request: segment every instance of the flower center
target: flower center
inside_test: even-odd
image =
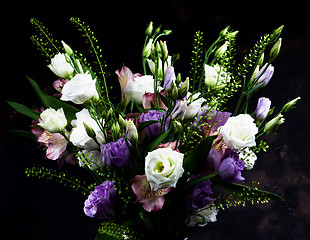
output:
[[[164,164],[160,161],[158,162],[157,163],[154,168],[153,170],[154,172],[158,172],[161,173],[164,169]]]

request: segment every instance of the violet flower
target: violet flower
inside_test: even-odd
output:
[[[174,70],[174,67],[170,66],[168,67],[167,68],[165,74],[164,80],[163,87],[165,91],[172,91],[171,83],[175,83],[176,78]]]
[[[260,98],[259,98],[256,110],[256,118],[259,122],[266,118],[267,115],[270,109],[271,103],[270,99],[268,98],[262,97]]]
[[[186,195],[185,200],[186,207],[191,211],[202,208],[211,203],[211,202],[215,200],[209,197],[213,193],[211,187],[211,182],[210,180],[206,180],[204,181],[203,181],[191,188],[190,192]]]
[[[99,219],[107,219],[112,216],[115,215],[115,210],[116,192],[115,188],[114,183],[113,181],[104,181],[101,185],[95,186],[95,190],[91,192],[91,193],[85,201],[84,204],[84,212],[87,216]]]
[[[222,158],[221,159],[221,163],[218,169],[219,173],[220,172],[218,176],[219,176],[221,180],[231,183],[240,181],[245,179],[241,176],[241,172],[244,168],[245,163],[244,161],[239,159],[239,155],[235,152],[228,148],[227,148]]]
[[[142,122],[154,120],[159,121],[163,120],[164,116],[164,113],[154,110],[150,110],[146,113],[144,113],[140,116],[139,120],[140,124]],[[148,126],[144,128],[147,137],[154,137],[152,138],[158,137],[161,133],[161,123],[155,123],[153,124]],[[166,121],[165,128],[164,130],[167,131],[170,123],[170,116]]]
[[[262,84],[262,87],[267,85],[268,84],[270,80],[273,75],[274,71],[274,67],[271,65],[265,70],[266,66],[267,68],[267,63],[266,63],[255,76],[254,79],[256,82],[257,80],[257,84]],[[262,72],[265,71],[264,73]]]
[[[101,155],[103,164],[107,166],[112,166],[112,165],[120,167],[125,167],[130,165],[131,161],[131,157],[130,150],[127,145],[125,138],[121,138],[115,142],[110,142],[106,144],[102,144],[101,147]],[[128,140],[128,144],[131,148],[131,144]]]

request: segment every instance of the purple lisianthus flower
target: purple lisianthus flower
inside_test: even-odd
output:
[[[219,152],[212,148],[211,148],[208,155],[207,159],[205,163],[205,167],[208,169],[213,170],[211,171],[217,172],[219,167],[221,163],[221,157],[219,153]]]
[[[274,71],[274,67],[271,65],[270,64],[264,73],[263,72],[267,66],[267,63],[266,63],[255,76],[254,79],[256,82],[257,80],[257,84],[262,84],[262,86],[266,86],[269,82],[271,78],[273,75]]]
[[[168,67],[167,68],[165,74],[163,87],[165,91],[171,91],[172,89],[171,84],[174,83],[175,83],[176,78],[174,70],[174,67],[170,66]]]
[[[112,165],[120,167],[125,167],[130,165],[131,161],[131,157],[130,150],[127,146],[131,147],[131,143],[130,142],[125,140],[124,138],[121,138],[115,142],[110,142],[106,144],[102,144],[101,147],[101,155],[103,164],[107,166],[112,166]]]
[[[142,122],[154,120],[159,121],[163,120],[164,116],[164,113],[154,110],[150,110],[146,113],[144,113],[140,116],[139,120],[140,124]],[[157,137],[160,135],[161,131],[161,124],[159,123],[155,123],[153,124],[148,126],[144,128],[147,137]],[[170,116],[166,121],[165,127],[165,131],[167,131],[169,126],[170,120]]]
[[[266,118],[267,115],[270,109],[271,103],[271,102],[269,98],[268,98],[263,97],[259,98],[256,110],[256,119],[259,121],[261,121]]]
[[[215,200],[209,197],[213,193],[211,187],[211,182],[210,180],[206,180],[197,184],[189,190],[188,194],[185,197],[185,203],[187,208],[191,211],[205,207],[207,205],[213,201]]]
[[[107,219],[112,216],[115,215],[115,210],[116,192],[115,188],[114,183],[113,181],[104,181],[103,183],[97,186],[95,186],[95,190],[91,192],[91,193],[85,201],[84,204],[84,212],[87,216],[99,219]]]
[[[245,179],[241,176],[241,172],[244,168],[245,163],[243,160],[239,159],[239,155],[235,152],[228,148],[227,148],[222,158],[221,159],[221,163],[218,169],[219,173],[220,172],[218,176],[222,180],[226,182],[230,182],[231,183],[240,181]]]
[[[214,110],[216,109],[211,109],[207,106],[204,106],[198,111],[197,116],[195,122],[194,121],[193,125],[196,126],[198,125],[200,121],[206,122],[209,125],[207,126],[211,126],[211,129],[214,133],[219,127],[223,126],[231,115],[231,113],[229,112],[221,112]]]

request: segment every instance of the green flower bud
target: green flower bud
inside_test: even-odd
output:
[[[178,92],[178,97],[179,99],[183,98],[187,95],[189,88],[189,79],[188,76],[182,85]]]
[[[278,56],[281,46],[282,40],[280,37],[278,40],[274,45],[270,51],[270,57],[272,60],[276,58]]]
[[[172,82],[171,86],[172,84],[172,89],[171,96],[173,100],[177,100],[178,98],[178,89],[175,83]]]
[[[295,98],[296,99],[290,101],[283,106],[282,110],[283,112],[287,112],[294,108],[294,107],[296,104],[296,103],[302,98],[299,97]]]
[[[282,114],[279,114],[279,115],[268,122],[266,124],[264,128],[264,133],[268,134],[272,134],[273,133],[278,129],[279,125],[283,124],[285,119],[284,119]]]
[[[262,66],[264,61],[264,54],[263,52],[259,60],[258,61],[258,66]]]
[[[144,48],[142,53],[143,55],[143,57],[148,58],[150,56],[152,47],[153,40],[152,38],[150,39],[149,40],[147,44]]]
[[[73,54],[73,50],[63,41],[60,42],[63,44],[63,45],[65,52],[70,56],[74,55]]]
[[[280,34],[281,35],[282,30],[284,27],[284,25],[280,26],[279,28],[275,29],[271,35],[271,37],[276,39],[279,38]]]
[[[214,55],[216,59],[217,58],[221,58],[226,51],[228,46],[227,40],[223,45],[216,50]]]
[[[161,50],[163,55],[163,61],[166,61],[168,57],[168,51],[166,41],[160,41]]]
[[[119,113],[119,117],[118,121],[121,128],[125,128],[126,126],[125,120],[123,118]]]
[[[91,138],[95,140],[96,138],[96,134],[94,130],[88,125],[84,122],[83,122],[85,130],[86,130],[87,135]]]
[[[168,35],[172,34],[172,30],[165,30],[164,29],[163,34],[167,36]]]
[[[145,32],[146,35],[150,36],[152,34],[153,28],[153,22],[151,21],[148,26]]]

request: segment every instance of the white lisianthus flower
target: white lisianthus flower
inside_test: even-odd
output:
[[[63,109],[61,108],[56,111],[55,109],[49,108],[45,110],[40,114],[40,123],[37,124],[46,130],[51,133],[58,133],[63,131],[67,125],[67,120],[64,113]]]
[[[200,98],[196,100],[195,100],[188,105],[187,108],[185,116],[185,119],[191,119],[195,117],[195,116],[201,108],[201,105],[207,100],[204,98]],[[191,97],[194,99],[198,98],[200,94],[199,92],[194,94]],[[190,96],[190,93],[188,93],[187,96]]]
[[[154,81],[153,76],[149,75],[146,75],[144,76],[134,78],[134,80],[129,82],[124,92],[129,94],[128,95],[130,96],[131,100],[135,100],[137,103],[138,104],[142,104],[142,99],[143,95],[147,92],[150,93],[154,93]]]
[[[71,78],[73,74],[74,70],[70,63],[67,62],[66,59],[65,55],[62,53],[57,53],[51,60],[51,64],[47,65],[50,69],[56,75],[61,78]]]
[[[100,128],[96,122],[90,115],[87,109],[84,108],[84,109],[77,113],[76,114],[77,119],[71,121],[72,129],[71,135],[70,136],[70,140],[72,144],[80,148],[82,148],[89,151],[92,150],[99,149],[100,145],[99,147],[95,140],[88,136],[88,135],[85,128],[84,123],[88,125],[91,129],[92,128],[95,134],[95,137],[98,143],[101,144],[105,143],[105,139],[104,134],[100,129]],[[100,118],[99,121],[103,121]]]
[[[256,133],[257,135],[258,129],[253,119],[250,115],[246,114],[240,114],[240,115],[232,117],[229,118],[225,124],[221,127],[220,128],[220,133],[222,134],[224,141],[227,146],[233,150],[242,150],[243,148],[255,146],[256,145],[255,138]]]
[[[207,225],[209,221],[210,222],[216,222],[217,220],[216,218],[218,211],[215,205],[214,204],[210,204],[205,207],[206,208],[198,209],[198,210],[194,212],[194,214],[189,217],[186,224],[189,227],[194,227],[198,226],[199,227],[203,227]]]
[[[207,86],[209,90],[215,87],[216,86],[224,86],[229,82],[231,78],[229,73],[226,71],[224,67],[217,64],[213,66],[208,66],[210,65],[205,64],[204,68],[205,72],[205,83]]]
[[[152,191],[157,191],[161,189],[171,187],[175,187],[178,180],[182,175],[184,171],[183,166],[182,168],[184,154],[180,153],[169,148],[160,148],[148,153],[145,159],[145,174],[150,185]]]
[[[243,160],[245,163],[244,169],[245,168],[247,170],[251,170],[253,167],[257,158],[256,154],[251,150],[248,148],[247,148],[243,149],[243,150],[239,152],[239,158]]]
[[[92,98],[98,99],[98,94],[96,88],[96,79],[93,80],[91,74],[90,75],[88,71],[84,74],[76,74],[70,81],[65,84],[62,90],[62,96],[60,99],[64,101],[71,101],[74,103],[78,104],[82,104],[86,101]]]

